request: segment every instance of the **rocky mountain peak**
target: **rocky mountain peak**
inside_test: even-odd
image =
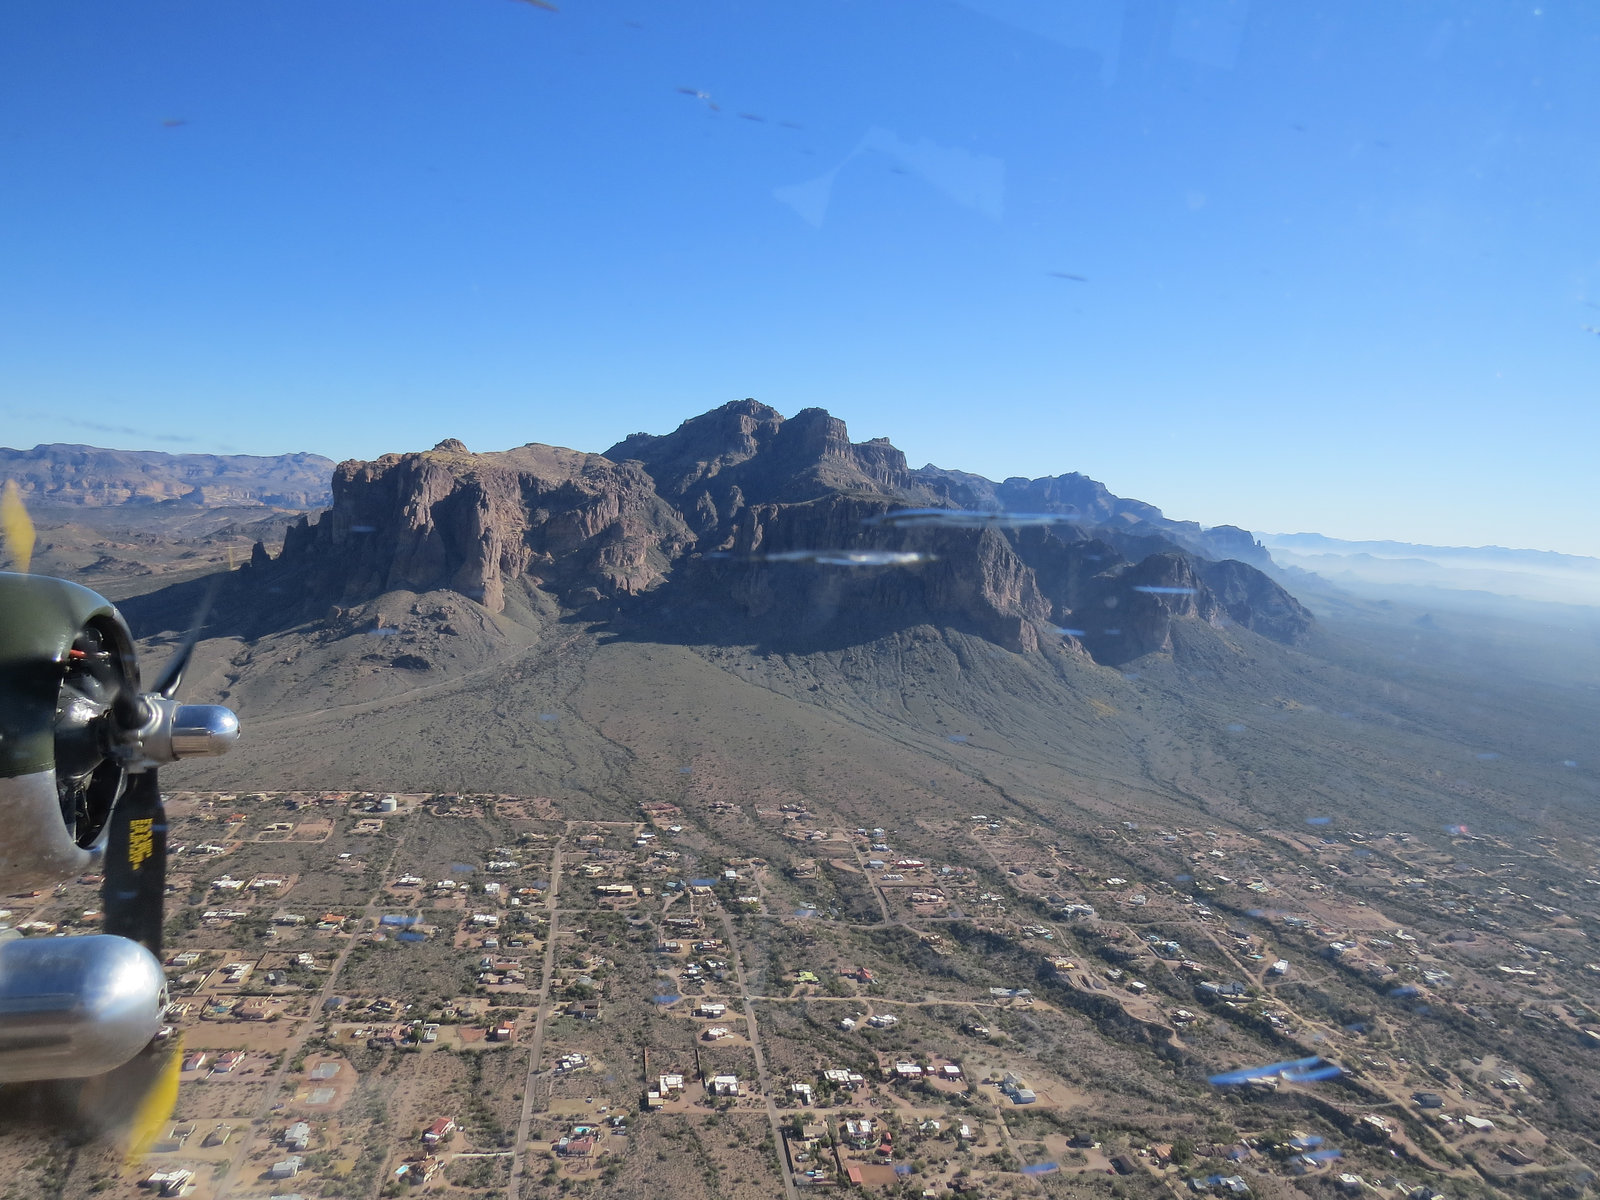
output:
[[[661,487],[669,491],[686,489],[699,480],[751,459],[769,445],[784,419],[777,411],[752,399],[735,401],[683,422],[672,434],[635,433],[607,450],[604,456],[616,462],[635,460],[645,464]]]
[[[807,408],[787,419],[773,409],[752,399],[737,401],[686,421],[668,435],[634,434],[605,452],[612,461],[639,461],[654,480],[659,493],[677,506],[708,547],[726,546],[747,504],[810,501],[838,491],[897,492],[911,484],[903,454],[883,438],[852,444],[845,423],[821,408]]]
[[[881,491],[902,491],[912,484],[904,455],[885,438],[875,438],[863,443],[851,443],[845,423],[819,407],[801,410],[781,428],[774,446],[782,469],[792,470],[790,485],[804,488],[809,484],[829,488],[863,487]]]
[[[1036,650],[1042,637],[1061,638],[1105,663],[1173,650],[1176,623],[1239,627],[1290,642],[1310,627],[1309,613],[1253,565],[1208,557],[1207,544],[1254,544],[1247,533],[1167,521],[1155,507],[1117,497],[1083,474],[993,481],[931,466],[912,471],[888,438],[852,443],[845,423],[818,407],[787,417],[749,398],[687,420],[669,435],[633,434],[601,456],[537,444],[475,456],[453,438],[428,451],[340,464],[333,475],[333,509],[288,531],[282,556],[270,565],[315,603],[351,604],[393,590],[451,589],[497,613],[516,589],[542,591],[567,608],[623,603],[636,619],[695,617],[696,627],[720,628],[743,621],[760,637],[809,636],[846,639],[867,628],[952,622],[1019,651]],[[884,513],[904,507],[1070,514],[1074,521],[1047,527],[1006,528],[1003,522],[883,523]],[[897,565],[861,567],[809,558],[814,551],[901,555]]]
[[[546,588],[572,604],[639,592],[659,582],[669,562],[689,541],[686,531],[639,465],[547,446],[531,445],[504,452],[464,456],[464,452],[388,455],[373,462],[346,461],[334,471],[332,508],[314,524],[306,520],[288,532],[280,562],[300,574],[304,590],[318,600],[356,601],[387,591],[450,588],[496,612],[504,609],[508,584]]]

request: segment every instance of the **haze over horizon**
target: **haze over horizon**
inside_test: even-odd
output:
[[[1413,542],[1390,536],[1340,536],[1318,529],[1252,527],[1248,523],[1231,519],[1207,520],[1182,512],[1172,512],[1160,503],[1107,484],[1113,495],[1155,503],[1169,519],[1194,520],[1206,528],[1226,524],[1250,530],[1254,535],[1268,539],[1316,538],[1363,548],[1386,546],[1398,550],[1504,550],[1542,554],[1547,553],[1600,560],[1600,552],[1592,554],[1527,544]],[[54,443],[37,443],[33,446],[0,446],[0,450],[29,451],[50,444],[83,445],[98,449],[143,453],[180,454],[243,454],[255,457],[274,457],[297,454],[312,454],[338,462],[346,458],[368,461],[393,453],[409,453],[429,448],[423,445],[379,451],[374,454],[338,456],[310,446],[273,452],[246,451],[231,447],[203,450],[180,444],[155,445],[147,444],[112,445],[101,444],[79,438],[67,438]],[[941,467],[981,475],[996,482],[1019,475],[1016,471],[984,472],[958,464],[936,463],[917,464],[907,455],[913,466]],[[74,421],[71,427],[81,432],[114,435],[133,432],[119,428]],[[1060,470],[1043,472],[1047,475],[1079,473],[1106,484],[1095,472],[1077,467],[1065,467]],[[474,453],[505,451],[528,443],[524,442],[500,446],[467,446]],[[592,446],[575,445],[563,447],[590,453],[602,453]],[[866,440],[851,431],[854,441]],[[900,446],[892,436],[888,440]]]
[[[502,0],[453,6],[172,4],[147,13],[89,0],[0,14],[0,239],[9,267],[0,295],[5,441],[139,444],[160,450],[373,457],[458,437],[476,451],[542,442],[598,452],[632,431],[667,432],[688,416],[749,395],[786,413],[825,406],[860,440],[886,435],[909,459],[1000,478],[1080,472],[1179,519],[1349,539],[1600,553],[1588,455],[1600,436],[1597,254],[1590,216],[1600,177],[1600,131],[1593,126],[1600,13],[1575,5],[1424,4],[1400,10],[1293,9],[1204,0],[1166,5],[987,0],[864,9],[834,1],[792,10],[719,4],[677,17],[639,3],[555,12]]]

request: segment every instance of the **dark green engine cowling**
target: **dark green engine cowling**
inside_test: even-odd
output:
[[[93,859],[91,852],[123,787],[125,760],[114,752],[118,747],[113,710],[128,711],[137,701],[141,683],[128,627],[111,602],[86,587],[51,577],[0,573],[0,890],[17,891],[48,885],[88,868]]]
[[[111,887],[120,874],[138,877],[141,892],[151,889],[147,861],[159,868],[165,858],[154,842],[165,830],[154,769],[180,758],[223,754],[238,737],[238,721],[228,708],[180,704],[174,697],[199,631],[200,621],[149,691],[144,691],[129,629],[113,605],[88,588],[50,577],[0,573],[0,891],[19,891],[53,884],[83,871],[104,854],[108,928],[114,924],[128,888]]]
[[[92,631],[114,658],[110,665],[136,692],[139,681],[128,627],[112,604],[92,590],[68,581],[42,576],[0,573],[0,738],[0,779],[53,768],[55,713],[60,686],[73,659],[70,653],[86,632]]]

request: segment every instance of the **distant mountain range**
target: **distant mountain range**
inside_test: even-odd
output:
[[[46,566],[106,586],[156,662],[192,621],[213,576],[223,580],[185,685],[187,698],[225,700],[248,731],[233,755],[184,766],[186,786],[490,790],[554,798],[577,817],[625,820],[644,796],[695,806],[720,798],[842,805],[839,823],[902,825],[939,814],[1016,812],[1075,819],[1258,823],[1333,813],[1357,827],[1560,824],[1592,802],[1590,783],[1572,772],[1600,704],[1584,643],[1564,631],[1470,639],[1464,618],[1349,598],[1304,572],[1279,569],[1250,533],[1174,521],[1079,474],[997,482],[939,467],[912,468],[888,440],[852,442],[843,423],[819,408],[785,416],[747,399],[704,413],[663,434],[632,434],[601,454],[541,445],[477,454],[459,442],[328,467],[329,508],[249,519],[203,501],[71,508],[40,541]],[[787,851],[752,824],[739,853],[770,857]],[[258,494],[284,496],[297,490],[268,480]],[[1319,605],[1316,621],[1291,590]]]
[[[1344,541],[1313,533],[1279,534],[1262,533],[1255,535],[1281,567],[1312,572],[1348,591],[1370,597],[1403,595],[1420,603],[1445,602],[1455,606],[1481,604],[1492,596],[1570,605],[1600,606],[1600,559],[1552,552],[1495,547],[1444,547],[1389,541]]]
[[[815,499],[831,486],[842,495],[876,495],[899,504],[952,506],[968,510],[1072,514],[1081,532],[1092,532],[1129,563],[1166,550],[1210,562],[1233,560],[1268,571],[1278,583],[1309,598],[1331,586],[1366,599],[1398,598],[1426,605],[1485,610],[1507,601],[1600,606],[1600,559],[1502,547],[1445,547],[1390,541],[1346,541],[1314,533],[1256,533],[1169,519],[1154,505],[1114,495],[1083,474],[1000,481],[937,466],[907,469],[903,455],[884,439],[850,444],[842,424],[816,408],[787,421],[771,409],[747,399],[685,421],[672,435],[633,434],[603,454],[614,467],[637,460],[650,478],[646,490],[675,510],[685,533],[681,549],[692,554],[735,553],[731,517],[753,504]],[[310,453],[270,456],[186,454],[114,450],[74,444],[45,444],[26,450],[0,448],[0,479],[14,479],[46,529],[63,521],[87,522],[94,530],[143,528],[162,541],[248,527],[248,508],[308,512],[333,505],[336,470],[351,480],[374,477],[370,464],[346,472],[330,459]],[[570,452],[532,445],[509,452],[468,456],[478,469]],[[595,593],[632,592],[652,583],[600,579]],[[79,566],[68,530],[55,539],[64,566]],[[1054,598],[1049,607],[1070,628],[1065,613],[1081,608]],[[490,564],[484,584],[492,596],[502,573]],[[256,536],[275,538],[280,516],[264,523]],[[394,464],[417,456],[396,454],[377,461]],[[338,517],[317,536],[327,539],[338,529]],[[433,450],[434,461],[457,442]],[[396,578],[410,577],[411,567],[403,564]],[[534,474],[553,479],[549,464]],[[95,546],[100,557],[117,546]]]
[[[329,459],[309,453],[274,456],[220,455],[113,450],[73,444],[41,444],[29,450],[0,448],[0,479],[14,480],[29,504],[98,507],[163,503],[180,503],[207,507],[242,505],[305,509],[325,506],[331,499],[329,480],[335,464]]]

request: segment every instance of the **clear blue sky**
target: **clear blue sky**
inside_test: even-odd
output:
[[[911,459],[1001,476],[1083,471],[1180,519],[1447,544],[1495,543],[1599,554],[1600,322],[1600,6],[1576,0],[1321,3],[1209,0],[605,0],[561,0],[558,13],[518,0],[224,0],[139,4],[57,0],[0,8],[0,444],[73,441],[128,447],[370,457],[458,436],[477,450],[541,441],[593,450],[748,395],[790,412],[827,406],[860,438],[888,435]]]

